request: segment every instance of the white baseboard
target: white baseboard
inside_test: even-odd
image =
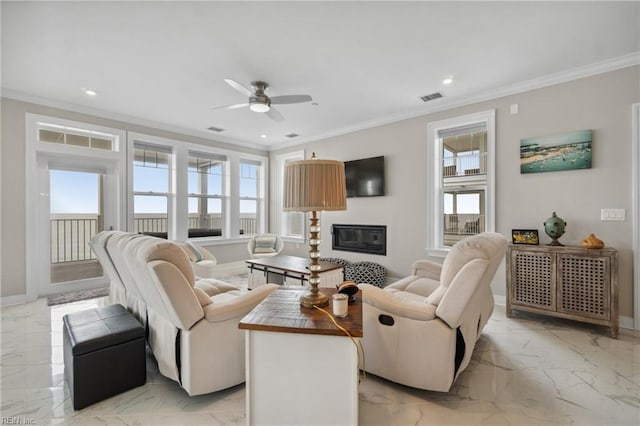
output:
[[[506,306],[506,297],[501,295],[497,295],[493,294],[495,306],[496,305],[501,306]]]
[[[632,330],[636,329],[634,327],[634,321],[632,317],[623,316],[619,316],[619,327]]]
[[[26,303],[28,301],[26,293],[21,295],[17,295],[11,296],[0,297],[0,306],[2,307],[15,305],[22,304]]]

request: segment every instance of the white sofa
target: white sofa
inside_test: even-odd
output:
[[[148,343],[157,361],[161,374],[176,381],[192,396],[224,389],[245,382],[245,369],[244,333],[238,329],[238,322],[278,286],[269,284],[249,292],[242,292],[235,287],[217,280],[195,280],[193,268],[185,252],[176,244],[159,238],[116,231],[105,231],[95,236],[91,243],[100,262],[111,279],[111,297],[113,302],[122,304],[146,326]]]
[[[455,243],[442,265],[426,260],[414,262],[412,275],[382,289],[368,284],[362,284],[364,336],[362,341],[366,358],[365,371],[398,383],[420,389],[446,392],[469,363],[475,345],[493,310],[494,302],[490,284],[505,253],[507,245],[505,238],[496,233],[482,233]]]

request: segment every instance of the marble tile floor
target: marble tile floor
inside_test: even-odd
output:
[[[510,319],[505,317],[504,307],[497,306],[494,313],[477,345],[472,362],[459,378],[451,392],[445,394],[412,389],[369,375],[360,384],[360,425],[640,425],[640,334],[623,329],[618,340],[609,338],[605,328],[526,314]],[[175,383],[161,376],[152,357],[148,357],[147,384],[78,411],[73,410],[65,384],[62,354],[62,316],[67,313],[106,304],[106,297],[49,307],[44,300],[1,309],[0,424],[111,425],[243,425],[245,421],[245,396],[244,385],[207,395],[190,397]]]

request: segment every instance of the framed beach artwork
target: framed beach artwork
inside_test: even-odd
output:
[[[520,143],[520,174],[571,170],[591,168],[592,160],[592,130],[582,130],[557,135],[522,139]]]

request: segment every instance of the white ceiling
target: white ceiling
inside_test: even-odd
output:
[[[68,2],[2,2],[2,95],[51,101],[81,111],[95,112],[162,126],[227,142],[271,149],[287,143],[306,141],[508,93],[536,82],[540,84],[583,70],[637,63],[640,49],[640,2],[562,2],[540,3],[508,2],[193,2]],[[315,103],[277,106],[286,119],[282,124],[247,109],[211,111],[214,107],[247,101],[224,82],[228,77],[248,86],[256,78],[270,82],[269,95],[310,94]],[[438,91],[445,97],[425,104],[418,97]],[[81,88],[91,88],[99,93],[93,99],[84,94]],[[206,130],[210,125],[227,129],[218,135]],[[453,75],[454,83],[444,87],[442,79]],[[290,141],[284,135],[293,132],[301,136]]]

